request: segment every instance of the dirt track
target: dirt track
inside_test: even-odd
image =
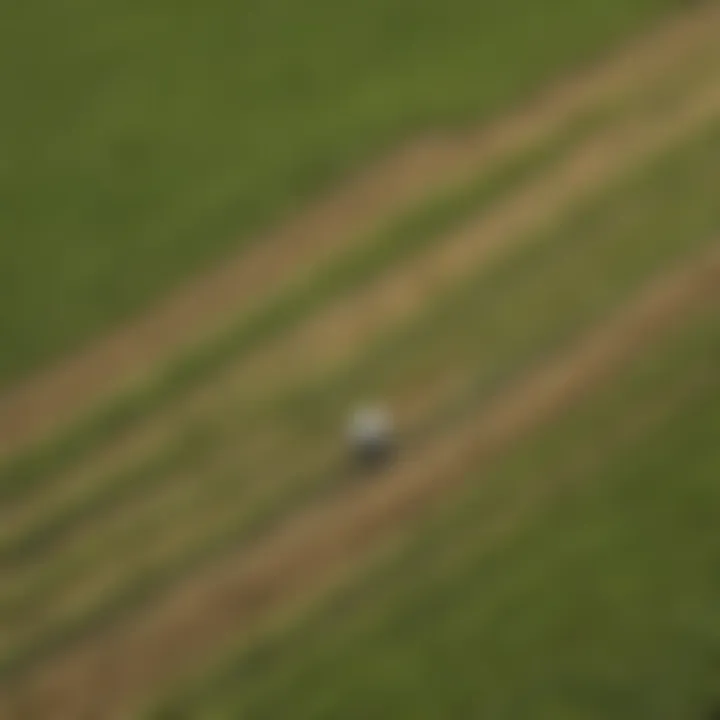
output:
[[[348,358],[383,331],[417,313],[436,295],[469,272],[476,272],[497,257],[536,237],[532,233],[614,178],[719,113],[720,89],[712,83],[700,93],[695,87],[677,93],[677,103],[663,113],[639,112],[594,133],[547,173],[504,199],[487,213],[412,260],[387,278],[383,278],[299,325],[276,342],[263,347],[192,396],[147,419],[118,442],[90,456],[82,467],[73,468],[69,477],[56,484],[58,497],[52,492],[44,494],[21,511],[4,516],[0,537],[8,536],[36,517],[74,494],[84,494],[102,475],[132,464],[174,438],[178,428],[188,417],[201,417],[228,398],[228,390],[239,387],[257,392],[309,374],[319,375],[333,364]],[[716,22],[703,25],[704,34],[712,27],[711,37],[720,37],[720,13],[713,16]],[[653,75],[644,75],[636,94],[651,93]],[[701,48],[706,35],[692,43],[692,49]],[[293,356],[292,368],[288,370],[286,358]],[[679,59],[677,51],[664,56]],[[683,48],[688,38],[682,34]]]
[[[584,393],[666,328],[668,323],[704,299],[716,298],[720,281],[720,253],[714,250],[709,259],[660,283],[621,316],[505,396],[457,436],[440,441],[414,462],[399,468],[380,486],[358,490],[330,504],[314,508],[244,555],[199,576],[127,627],[106,631],[29,676],[23,693],[42,718],[113,717],[107,708],[133,702],[158,684],[174,678],[200,656],[218,646],[228,634],[243,628],[307,590],[305,584],[319,586],[340,567],[357,559],[369,548],[428,506],[430,500],[461,478],[466,462],[492,455]],[[670,38],[686,49],[694,44],[691,33],[716,33],[720,9],[716,8],[657,35],[653,41],[626,53],[622,62],[596,71],[591,77],[540,100],[534,126],[524,114],[513,134],[475,137],[479,157],[503,147],[499,137],[506,137],[505,152],[568,118],[580,108],[582,98],[591,103],[598,93],[616,92],[619,85],[638,80],[639,57],[647,63],[673,63],[671,48],[652,44]],[[566,190],[599,172],[594,188],[634,152],[649,154],[718,112],[720,89],[714,89],[677,112],[682,121],[665,124],[656,133],[629,135],[621,145],[600,143],[585,158],[582,173],[566,175]],[[426,156],[410,152],[387,166],[401,168],[411,177],[412,162],[445,168],[449,176],[469,171],[467,154],[452,141],[441,141]],[[179,328],[146,357],[118,350],[118,364],[107,364],[108,378],[117,383],[132,366],[123,364],[130,354],[136,371],[147,361],[158,361],[191,337]],[[15,408],[45,409],[73,387],[66,374],[44,399],[41,382]],[[211,294],[218,305],[208,302],[204,309],[220,323],[226,312],[225,301],[242,305],[241,298]],[[20,443],[44,431],[29,412],[13,440]],[[329,203],[339,215],[309,214],[307,218],[334,217],[339,235],[343,212],[354,207],[349,188],[343,204]],[[398,196],[403,201],[430,188],[409,178]],[[386,196],[367,203],[380,216],[391,209]],[[516,236],[512,206],[505,209],[510,227],[501,236]],[[458,256],[443,269],[450,275],[464,267]],[[14,405],[0,406],[0,434],[10,420],[3,412]],[[8,690],[0,689],[0,714],[7,709]],[[274,250],[261,250],[270,274]],[[97,386],[87,395],[96,397],[110,388]],[[332,233],[325,233],[325,251],[330,251]],[[86,357],[107,357],[97,348]],[[348,215],[360,223],[366,212]]]
[[[640,42],[629,47],[611,62],[606,62],[540,96],[530,107],[487,128],[451,135],[422,138],[348,182],[344,187],[257,242],[248,250],[177,291],[153,309],[49,369],[18,384],[0,398],[0,456],[35,441],[88,410],[105,397],[138,380],[151,369],[161,366],[181,349],[200,342],[300,274],[308,272],[387,219],[445,185],[451,185],[497,159],[530,146],[574,120],[579,113],[642,84],[646,75],[672,69],[677,59],[715,33],[720,11],[715,4],[695,9],[686,16],[660,28]]]
[[[248,551],[212,569],[133,622],[100,635],[28,678],[23,691],[37,717],[60,719],[123,717],[124,706],[176,677],[232,634],[247,629],[290,601],[296,600],[328,581],[328,577],[354,561],[428,508],[434,498],[464,479],[464,469],[492,458],[514,441],[592,391],[606,378],[668,331],[688,313],[720,299],[720,247],[716,247],[669,277],[660,278],[605,326],[591,332],[574,347],[529,375],[453,436],[442,438],[411,460],[407,460],[376,484],[358,487],[299,516]]]

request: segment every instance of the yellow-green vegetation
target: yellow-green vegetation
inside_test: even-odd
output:
[[[0,274],[0,386],[76,345],[111,323],[143,309],[150,300],[252,235],[252,231],[297,208],[310,195],[348,169],[421,128],[492,115],[575,62],[588,60],[655,16],[679,5],[678,0],[632,0],[628,2],[549,0],[540,5],[517,0],[480,3],[456,0],[441,6],[427,0],[379,0],[341,5],[330,0],[266,2],[262,0],[161,3],[95,3],[81,0],[59,3],[46,0],[4,4],[0,12],[1,82],[4,91],[0,125],[6,150],[1,161]]]
[[[718,303],[663,345],[624,371],[611,387],[529,439],[508,458],[478,476],[469,471],[470,489],[396,556],[316,612],[245,652],[153,716],[162,717],[324,718],[347,717],[414,718],[467,717],[518,718],[672,718],[701,716],[715,698],[720,616],[715,602],[720,545],[716,531],[720,461],[717,363],[720,359]]]
[[[493,411],[542,368],[560,366],[580,340],[624,313],[644,289],[720,243],[720,96],[714,96],[720,53],[709,46],[613,99],[578,112],[534,144],[511,150],[457,182],[440,183],[429,203],[404,209],[296,282],[264,296],[225,333],[149,373],[125,395],[102,399],[92,416],[0,460],[0,700],[33,693],[32,678],[75,661],[65,713],[84,677],[77,643],[114,643],[112,632],[145,617],[161,619],[165,599],[263,548],[305,514],[360,493],[342,443],[344,415],[359,398],[383,397],[396,412],[405,456],[423,459],[481,421],[492,425]],[[19,57],[31,30],[47,52],[7,78],[10,94],[34,99],[11,107],[3,120],[13,142],[0,173],[11,207],[0,229],[18,241],[1,247],[0,387],[135,312],[207,264],[250,243],[257,229],[277,222],[346,171],[421,128],[444,127],[495,117],[563,70],[576,67],[679,3],[672,0],[511,2],[365,2],[353,7],[319,0],[304,4],[214,1],[203,6],[134,4],[112,11],[79,1],[30,12],[32,3],[0,11],[1,54]],[[675,718],[696,716],[710,699],[720,646],[714,568],[720,557],[712,526],[717,506],[720,292],[651,339],[631,359],[493,458],[446,469],[455,488],[401,543],[328,593],[302,612],[290,600],[252,639],[237,637],[233,653],[199,659],[195,683],[155,695],[118,681],[117,703],[151,707],[152,717],[289,718]],[[178,653],[194,657],[191,634],[177,638]],[[27,121],[27,113],[52,121],[52,129]],[[333,311],[348,324],[345,335],[332,325]]]
[[[240,403],[225,416],[207,418],[205,426],[194,426],[173,446],[128,471],[97,478],[88,494],[64,498],[3,535],[0,561],[13,580],[3,590],[0,607],[4,624],[5,673],[11,675],[70,639],[125,614],[214,556],[255,538],[258,532],[314,498],[319,489],[336,487],[344,475],[335,438],[338,418],[354,397],[385,392],[400,398],[452,369],[463,381],[420,413],[408,417],[409,442],[421,444],[465,421],[493,394],[499,394],[539,360],[562,349],[569,339],[619,306],[646,280],[714,240],[720,217],[713,189],[718,183],[720,136],[715,127],[626,179],[574,212],[559,229],[549,231],[493,268],[463,284],[402,331],[380,340],[359,358],[332,375],[250,412]],[[270,437],[269,450],[255,451],[264,437]],[[219,454],[225,461],[214,470],[213,457]],[[227,449],[237,445],[238,432],[245,442],[233,451]],[[82,603],[73,599],[80,586]]]

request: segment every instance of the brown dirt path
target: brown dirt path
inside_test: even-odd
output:
[[[690,124],[701,122],[703,118],[714,115],[717,109],[716,102],[716,93],[712,92],[707,94],[703,99],[698,101],[692,105],[679,110],[680,116],[691,119]],[[619,151],[622,155],[626,152],[633,153],[638,146],[643,147],[644,140],[642,138],[636,138],[638,142],[634,142],[627,146],[623,143],[621,146],[613,145],[612,147],[604,146],[604,149],[597,146],[593,162],[600,161],[601,165],[605,162],[612,160],[612,156],[616,156]],[[676,127],[667,135],[662,135],[663,139],[658,136],[655,141],[661,143],[671,141],[680,130]],[[87,688],[92,687],[92,673],[85,675],[85,680],[89,682],[85,687]],[[156,629],[160,633],[165,626],[163,618]],[[99,657],[111,657],[111,655],[105,655],[101,648]],[[56,717],[55,713],[50,715],[40,715],[40,717]],[[111,638],[117,639],[113,631],[109,631]],[[74,686],[78,689],[84,686],[81,684]],[[74,658],[73,650],[68,659]],[[0,711],[2,711],[2,702],[0,699]],[[89,717],[97,717],[97,715],[90,714]],[[172,639],[169,634],[166,639]],[[648,145],[653,146],[652,140]],[[172,597],[168,602],[172,604]],[[85,671],[89,671],[86,665]],[[71,672],[70,678],[74,677]],[[648,149],[645,151],[649,152],[652,150]],[[120,647],[126,647],[121,644]],[[594,168],[595,164],[590,167]],[[322,560],[321,564],[326,561]],[[2,693],[0,690],[0,698]],[[76,717],[72,715],[68,717]],[[197,617],[195,620],[199,621]],[[78,653],[83,649],[81,648]]]
[[[383,331],[408,320],[447,287],[502,254],[508,253],[537,237],[538,228],[556,221],[559,215],[623,172],[630,170],[692,130],[720,114],[720,86],[713,79],[677,95],[672,107],[635,113],[592,134],[557,165],[439,243],[407,262],[402,268],[304,322],[273,343],[263,347],[204,388],[143,423],[109,447],[100,450],[51,489],[21,507],[1,512],[0,540],[5,541],[74,497],[82,497],[104,476],[141,460],[174,440],[186,420],[216,412],[238,390],[260,396],[281,385],[297,383],[298,378],[321,374],[329,367],[346,360]],[[720,39],[720,13],[713,35]],[[287,357],[293,357],[292,366],[288,368]],[[637,92],[652,92],[646,86]]]
[[[635,116],[597,133],[542,178],[500,204],[492,211],[407,265],[399,272],[369,288],[352,301],[330,309],[281,341],[276,348],[276,359],[281,360],[292,350],[298,366],[303,367],[297,352],[309,351],[311,360],[307,367],[326,364],[328,348],[348,354],[364,342],[363,338],[374,331],[377,319],[398,321],[433,297],[440,284],[448,284],[473,267],[531,237],[527,232],[552,219],[558,213],[626,168],[624,163],[635,164],[684,133],[692,126],[714,116],[718,110],[719,88],[713,85],[708,89],[691,88],[682,102],[661,113]],[[12,517],[5,517],[1,536],[7,537],[22,528],[23,524],[36,522],[38,510],[50,511],[58,499],[51,493]],[[98,476],[88,472],[74,488],[80,493]],[[268,347],[262,351],[262,372],[267,373]],[[92,541],[91,528],[86,528],[80,541]],[[134,455],[137,451],[126,446],[122,453]],[[342,337],[354,340],[349,345]],[[104,458],[116,462],[118,457]],[[315,354],[320,348],[323,356]],[[112,580],[112,569],[108,568]]]
[[[301,514],[249,550],[228,559],[188,582],[183,588],[130,623],[108,630],[35,672],[15,688],[29,703],[24,706],[30,717],[74,720],[127,717],[123,711],[148,694],[176,679],[234,634],[242,633],[294,601],[305,598],[339,572],[429,509],[433,500],[463,481],[469,468],[476,468],[501,453],[523,436],[590,393],[694,311],[720,301],[720,245],[716,245],[683,267],[649,284],[636,299],[603,326],[589,332],[572,347],[529,374],[459,430],[440,439],[393,469],[378,483],[356,487]],[[10,718],[10,688],[0,693],[0,709]]]
[[[210,337],[222,327],[297,276],[310,271],[387,218],[416,203],[441,186],[458,182],[481,166],[529,146],[566,124],[590,105],[613,96],[641,81],[644,74],[662,67],[672,69],[675,59],[702,38],[712,35],[720,14],[720,7],[715,3],[698,7],[660,27],[609,62],[605,62],[539,96],[530,107],[489,127],[467,132],[421,138],[347,182],[343,187],[253,244],[251,248],[177,290],[151,310],[54,365],[15,385],[0,397],[0,457],[33,442],[81,415],[107,396],[138,380],[149,370],[165,364],[180,350]]]

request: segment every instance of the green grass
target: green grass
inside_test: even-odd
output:
[[[466,219],[534,178],[565,155],[573,146],[605,123],[614,122],[629,114],[648,110],[645,106],[656,98],[674,97],[678,90],[677,79],[670,78],[664,86],[581,113],[572,123],[547,141],[513,156],[488,173],[483,171],[478,178],[458,187],[450,187],[429,203],[392,220],[387,227],[369,237],[329,268],[322,268],[303,282],[292,285],[277,297],[272,298],[249,318],[242,318],[229,332],[177,359],[124,394],[105,403],[69,429],[0,463],[0,502],[8,504],[40,490],[86,454],[136,424],[220,371],[228,364],[311,315],[333,299],[339,299],[383,273],[387,273],[446,234]],[[688,89],[698,78],[683,80],[682,87]],[[694,67],[692,75],[702,77],[703,72]]]
[[[249,239],[256,229],[278,220],[345,171],[421,128],[489,117],[575,63],[589,59],[663,13],[682,4],[679,0],[547,0],[541,4],[518,0],[453,0],[441,6],[429,0],[371,0],[349,4],[321,0],[268,2],[261,0],[162,3],[31,0],[4,4],[0,12],[0,81],[4,90],[0,128],[7,148],[0,160],[0,192],[4,200],[0,221],[0,338],[0,382],[2,386],[76,346],[108,325],[141,310],[155,297]]]
[[[700,717],[718,689],[717,664],[720,659],[720,615],[717,608],[719,544],[716,528],[720,464],[720,384],[715,370],[720,359],[720,328],[715,305],[663,345],[628,367],[611,389],[597,394],[572,413],[538,431],[506,459],[469,478],[468,490],[399,553],[302,619],[260,640],[151,715],[157,718],[241,717],[246,720],[284,718],[403,718],[488,717],[494,720],[534,718],[655,720]],[[658,391],[673,402],[630,440],[621,431],[658,399]]]
[[[359,359],[327,376],[275,398],[263,398],[263,408],[239,406],[240,415],[231,415],[228,428],[221,418],[205,418],[202,425],[191,425],[179,445],[178,464],[185,465],[191,456],[201,460],[213,446],[221,445],[242,429],[250,441],[254,429],[239,422],[257,425],[257,412],[263,414],[262,432],[268,425],[289,427],[293,431],[313,429],[313,438],[327,435],[336,417],[360,388],[384,393],[401,386],[403,376],[412,376],[415,368],[441,368],[455,357],[468,367],[482,357],[486,366],[475,369],[493,377],[504,368],[511,373],[513,356],[526,363],[532,350],[544,352],[541,335],[549,342],[582,325],[624,298],[642,279],[710,240],[720,228],[720,216],[713,195],[717,173],[718,134],[716,130],[694,139],[588,204],[560,230],[551,230],[496,268],[489,276],[472,277],[428,312],[399,332],[393,329],[390,337],[382,337]],[[161,475],[153,464],[136,484],[123,476],[116,482],[127,490],[146,488],[151,475]],[[479,317],[472,332],[468,332],[467,313]],[[107,506],[115,506],[119,498],[109,494]],[[570,296],[577,307],[562,308]],[[99,508],[95,506],[85,514],[93,518]],[[602,267],[592,280],[584,280]],[[78,517],[66,525],[76,527]],[[490,362],[496,352],[495,370]],[[398,240],[419,237],[411,234]],[[415,227],[425,232],[425,224]],[[101,482],[95,488],[102,493]]]
[[[413,429],[418,442],[450,429],[494,390],[505,387],[539,358],[626,299],[640,282],[711,240],[720,227],[720,216],[715,197],[720,135],[716,127],[627,178],[577,212],[562,228],[548,231],[542,240],[507,260],[503,266],[468,283],[393,340],[381,343],[360,362],[280,403],[264,418],[265,427],[287,424],[301,444],[319,449],[326,470],[288,469],[286,453],[253,472],[264,484],[278,473],[283,483],[257,506],[238,502],[238,515],[230,524],[217,527],[205,518],[190,553],[184,551],[150,576],[129,579],[87,615],[79,616],[6,660],[2,672],[13,673],[40,654],[127,612],[210,557],[244,541],[297,506],[320,486],[333,487],[337,473],[327,441],[340,413],[356,392],[387,389],[412,379],[413,363],[431,351],[433,373],[441,372],[453,355],[461,357],[469,384],[461,395],[446,398],[430,417],[418,418]],[[118,493],[130,489],[130,511],[140,492],[174,477],[172,464],[164,470],[156,464],[115,480],[111,477],[97,484],[97,494],[79,506],[61,507],[49,526],[44,523],[4,551],[4,562],[21,563],[41,555],[53,563],[26,602],[33,604],[49,597],[49,588],[62,592],[74,583],[72,561],[62,557],[62,542],[66,533],[83,533],[83,523],[117,511]],[[243,469],[241,448],[237,472],[217,477],[205,472],[203,481],[208,495],[223,483],[229,484],[231,496],[221,494],[222,502],[237,502],[254,476],[232,488]],[[181,524],[194,533],[199,513],[193,510]],[[478,318],[471,333],[466,318],[471,315]],[[164,523],[147,530],[163,533]],[[54,547],[61,555],[52,557]]]
[[[272,298],[254,314],[241,320],[231,329],[214,340],[177,359],[170,365],[129,391],[103,404],[68,430],[0,464],[0,501],[7,505],[41,489],[61,472],[80,460],[83,455],[138,423],[208,379],[264,342],[278,336],[334,300],[339,300],[381,275],[388,273],[461,224],[465,219],[482,211],[507,194],[531,181],[568,152],[576,142],[622,109],[612,107],[581,118],[558,137],[511,158],[495,170],[459,187],[450,189],[425,205],[411,210],[372,235],[328,268],[322,268],[303,282],[293,284],[278,296]]]

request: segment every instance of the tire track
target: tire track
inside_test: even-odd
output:
[[[603,145],[599,142],[594,151],[585,160],[591,163],[585,167],[591,171],[591,175],[596,171],[598,166],[605,167],[604,163],[607,163],[608,168],[612,167],[618,160],[617,154],[620,154],[621,160],[625,160],[630,157],[640,148],[646,148],[641,152],[647,152],[651,154],[660,146],[670,142],[683,132],[687,132],[688,126],[705,122],[716,114],[717,105],[716,89],[703,95],[703,97],[695,100],[690,105],[679,108],[676,114],[672,116],[674,119],[672,123],[667,123],[667,127],[662,123],[660,123],[664,129],[662,132],[658,131],[657,134],[648,133],[646,127],[644,132],[638,131],[639,135],[628,139],[619,145],[614,144],[608,145]],[[102,684],[95,688],[92,672],[88,670],[88,666],[84,666],[84,670],[82,670],[82,662],[75,668],[81,675],[75,675],[72,670],[69,670],[69,677],[71,681],[68,687],[76,689],[71,692],[77,692],[77,696],[71,701],[81,700],[83,686],[87,690],[91,690],[101,692]],[[120,650],[124,653],[128,647],[132,648],[131,638],[136,636],[133,630],[129,635],[128,642],[131,642],[129,646],[124,645],[118,638],[114,630],[107,631],[110,639],[109,646],[110,650],[104,650],[99,646],[95,651],[101,663],[98,671],[102,680],[103,676],[103,670],[102,659],[106,660],[105,670],[110,676],[112,673],[112,666],[113,660],[112,649],[114,641],[120,643],[114,646],[116,650]],[[157,637],[164,638],[169,642],[174,642],[172,632],[166,635],[162,635],[163,628],[167,631],[167,626],[163,618],[160,618],[157,625],[154,630],[152,625],[143,624],[146,617],[144,614],[141,618],[140,629],[145,628],[149,637]],[[269,592],[272,597],[276,597],[275,590],[275,583],[284,587],[284,578],[276,579],[271,582],[268,578],[270,576],[263,575],[263,568],[256,568],[256,574],[261,578],[266,577],[260,584],[259,589],[252,591],[259,593],[262,597],[262,593]],[[53,712],[48,715],[42,715],[42,692],[45,687],[45,682],[43,679],[43,671],[41,667],[38,678],[29,677],[30,688],[37,687],[33,684],[37,678],[38,684],[38,689],[37,700],[41,703],[37,708],[41,712],[40,717],[62,717],[61,715],[57,715]],[[64,658],[58,658],[58,666],[48,665],[48,684],[47,688],[50,693],[53,687],[52,672],[53,667],[60,669],[65,667]],[[131,677],[127,682],[128,693],[134,688],[141,693],[144,680],[136,678],[133,682]],[[322,567],[318,572],[322,574],[332,569],[332,562],[319,557],[317,561]],[[441,270],[441,274],[447,272],[448,280],[458,268],[464,268],[465,264],[460,264],[456,266],[451,263],[448,266]],[[186,621],[191,629],[196,626],[192,623],[199,620],[198,616],[192,620],[187,614],[184,620],[181,620],[179,625],[174,626],[176,631],[180,628],[185,627],[181,624]],[[110,683],[112,692],[119,693],[118,698],[124,698],[125,694],[121,687],[113,685],[112,679],[106,681]],[[427,286],[423,285],[417,288],[417,298],[423,298],[428,291]],[[123,656],[128,663],[130,655],[119,655],[114,658],[118,663],[118,667],[122,669]],[[75,654],[76,650],[70,650],[67,657],[68,663],[79,656]],[[368,517],[367,521],[370,525],[369,536],[375,533],[376,524],[371,522]],[[289,575],[290,583],[290,593],[294,592],[298,588],[293,589],[292,582],[298,582],[296,577],[294,581],[292,574]],[[354,547],[354,543],[360,544],[360,539],[353,535],[348,542]],[[205,641],[203,637],[194,639],[198,642],[198,648],[202,648]],[[199,603],[208,597],[201,592],[197,591],[201,593],[197,597]],[[227,609],[228,615],[233,608],[224,608],[224,605],[218,615],[223,615]],[[263,590],[262,582],[266,582],[270,584],[270,590]],[[169,657],[167,667],[171,666],[177,658]],[[91,711],[88,717],[100,717],[91,707]],[[217,601],[223,589],[218,590],[219,585],[214,586],[218,593],[215,597]],[[170,609],[174,608],[173,601],[174,596],[168,600]],[[298,525],[294,523],[290,526],[290,530],[298,530]],[[247,601],[250,606],[254,607],[251,596]],[[431,271],[431,277],[434,277],[434,272],[437,268],[434,265]],[[325,517],[328,521],[332,518],[321,513],[320,517]],[[314,566],[315,562],[314,558],[309,558],[309,562]],[[271,564],[267,572],[270,572],[275,566]],[[191,632],[188,637],[192,640],[195,636]],[[342,508],[349,512],[350,508],[343,505]],[[82,654],[82,646],[77,650],[78,654]],[[80,717],[80,715],[71,715],[67,717]],[[383,521],[378,521],[384,529]],[[417,503],[423,504],[423,500],[418,500]],[[228,589],[228,593],[235,592],[234,590]],[[160,634],[153,636],[152,632],[156,632]],[[0,690],[0,697],[1,698],[4,691]],[[391,498],[391,502],[400,502]],[[0,710],[2,707],[2,700],[0,699]],[[383,507],[376,508],[379,512]],[[679,117],[683,122],[677,122]],[[200,582],[204,582],[202,578],[199,578]],[[412,505],[414,501],[408,501]],[[209,583],[210,589],[213,583]],[[62,698],[62,692],[58,697]],[[262,604],[261,600],[256,601]],[[330,509],[326,511],[330,514]],[[284,590],[279,594],[284,594]],[[57,707],[62,708],[62,704]],[[658,143],[657,146],[652,143]],[[612,172],[610,169],[606,172]],[[318,549],[317,546],[313,552]],[[128,670],[129,666],[124,668]],[[307,552],[311,551],[306,548]],[[408,512],[408,516],[412,514]],[[360,529],[356,532],[360,533]],[[95,642],[91,640],[91,644]],[[92,650],[88,651],[92,654]],[[80,677],[80,681],[76,680]],[[81,704],[76,707],[81,707]],[[167,657],[163,655],[160,657]]]
[[[402,271],[374,285],[349,304],[334,308],[290,338],[290,343],[280,342],[279,361],[294,349],[311,349],[322,347],[337,348],[340,344],[328,331],[340,331],[346,335],[348,327],[353,328],[354,348],[365,343],[367,333],[374,331],[378,318],[400,322],[404,315],[417,310],[443,285],[451,283],[472,267],[488,262],[499,252],[507,252],[518,243],[532,240],[531,231],[544,222],[551,222],[557,214],[625,169],[624,163],[633,164],[654,153],[660,148],[716,114],[719,88],[713,85],[709,90],[704,89],[686,102],[676,104],[672,112],[650,118],[641,116],[595,136],[544,177],[513,196],[483,217],[405,267]],[[7,538],[21,530],[24,524],[37,522],[39,510],[49,511],[53,504],[53,493],[40,497],[38,505],[32,504],[12,522],[7,516],[3,535]],[[106,519],[100,517],[83,530],[83,535],[76,542],[92,542],[94,527],[102,528]],[[75,489],[80,493],[97,481],[97,475],[89,473]],[[326,364],[328,357],[315,357],[312,364]],[[112,579],[113,573],[109,569],[100,577]],[[177,533],[179,543],[183,533]],[[321,336],[315,335],[319,328]]]
[[[519,382],[456,433],[443,437],[413,458],[405,460],[377,483],[355,488],[296,517],[253,548],[222,563],[187,583],[182,589],[127,625],[106,631],[27,677],[17,688],[33,717],[63,719],[126,717],[125,710],[149,692],[177,678],[232,635],[263,621],[272,613],[304,597],[426,511],[433,500],[462,482],[470,465],[474,468],[506,451],[522,437],[595,390],[694,311],[720,301],[720,244],[687,265],[649,284],[632,303],[603,326],[588,333],[578,343]],[[0,699],[9,715],[11,690],[5,687]]]
[[[146,458],[158,449],[174,441],[183,422],[216,413],[232,394],[244,390],[258,397],[267,393],[267,388],[293,384],[299,377],[317,375],[351,357],[381,333],[408,320],[422,310],[439,293],[460,279],[536,238],[538,228],[556,221],[566,210],[624,172],[644,162],[688,132],[720,115],[720,89],[714,75],[704,88],[693,88],[676,97],[671,107],[660,113],[651,108],[592,135],[555,167],[505,199],[455,233],[408,261],[400,270],[374,282],[348,298],[313,317],[268,346],[263,346],[194,395],[152,418],[108,448],[104,448],[36,498],[22,506],[0,512],[3,522],[2,538],[6,540],[72,498],[81,498],[97,485],[99,478]],[[713,35],[720,39],[720,13]],[[293,357],[292,367],[288,369],[287,357]],[[652,92],[652,87],[643,87],[642,92]]]
[[[605,62],[541,95],[532,106],[489,127],[453,134],[437,134],[417,140],[364,172],[302,214],[252,244],[250,249],[230,258],[161,301],[156,307],[49,368],[17,384],[0,398],[0,457],[35,442],[88,411],[103,399],[135,382],[153,368],[161,367],[180,351],[208,339],[240,313],[244,313],[296,277],[310,272],[388,217],[420,202],[438,188],[458,182],[482,166],[535,144],[573,120],[580,112],[640,85],[648,74],[671,70],[678,57],[691,50],[695,44],[714,35],[720,15],[720,7],[714,3],[696,8],[660,27],[639,42],[631,44],[612,61]]]

